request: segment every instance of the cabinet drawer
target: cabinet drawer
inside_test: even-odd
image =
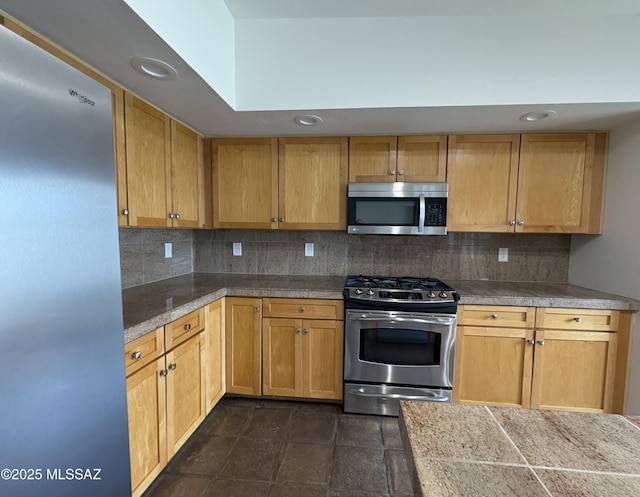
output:
[[[343,320],[343,301],[339,300],[299,299],[273,298],[263,298],[263,317],[284,317],[291,318],[320,319]]]
[[[165,345],[167,351],[198,333],[204,329],[204,308],[201,308],[178,319],[167,325],[165,335]]]
[[[528,328],[533,328],[535,320],[535,308],[531,307],[495,306],[471,305],[458,306],[458,325],[486,326]]]
[[[580,330],[603,331],[615,331],[618,329],[619,311],[605,310],[578,309],[558,308],[538,308],[536,314],[536,327],[543,329]]]
[[[149,333],[148,333],[137,339],[126,344],[124,350],[125,358],[126,376],[128,376],[159,357],[164,353],[164,327],[161,327]]]

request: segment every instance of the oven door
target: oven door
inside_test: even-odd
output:
[[[453,365],[455,345],[456,315],[384,311],[366,311],[349,309],[346,313],[345,330],[345,346],[344,375],[345,381],[354,382],[410,385],[426,387],[453,388]]]

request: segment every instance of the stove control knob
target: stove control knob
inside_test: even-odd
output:
[[[361,295],[363,292],[364,291],[360,288],[356,288],[354,292],[357,295]]]
[[[436,295],[435,292],[431,291],[429,291],[427,295],[430,298],[435,298]]]
[[[442,291],[441,293],[440,291],[439,297],[442,298],[447,298],[447,296],[448,296],[446,292]]]
[[[373,291],[375,290],[369,289],[367,290],[367,294],[371,296],[374,295],[375,292]]]

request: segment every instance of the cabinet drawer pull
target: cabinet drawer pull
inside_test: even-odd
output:
[[[166,377],[168,373],[169,372],[165,369],[164,369],[160,371],[159,374],[162,377]]]
[[[132,353],[132,358],[135,360],[139,360],[142,356],[142,352],[140,351],[136,351]]]
[[[528,339],[526,342],[528,343],[526,344],[533,345],[535,344],[535,340],[533,339]]]
[[[191,325],[188,323],[184,325],[184,330],[189,331],[191,329]]]
[[[491,317],[493,319],[498,319],[499,315],[497,314],[492,314]]]
[[[172,371],[174,371],[177,367],[176,363],[171,363],[170,365],[169,363],[168,369]]]
[[[580,323],[582,320],[582,318],[580,317],[575,317],[573,318],[575,322]]]
[[[299,308],[300,313],[301,312],[304,312],[305,310],[305,309],[303,306]]]
[[[538,340],[537,343],[541,346],[545,345],[544,344],[544,340]]]

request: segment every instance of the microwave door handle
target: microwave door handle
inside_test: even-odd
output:
[[[424,193],[420,193],[419,198],[420,205],[419,208],[419,220],[418,233],[422,233],[424,232],[426,212],[425,203],[425,197]]]

